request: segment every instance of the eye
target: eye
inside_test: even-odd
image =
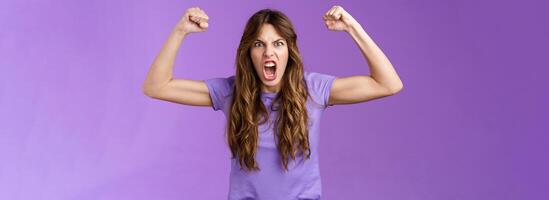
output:
[[[283,46],[284,44],[284,43],[280,41],[275,44],[278,46]]]
[[[256,44],[255,42],[253,46],[255,47],[259,47],[263,45],[261,42],[256,42]]]

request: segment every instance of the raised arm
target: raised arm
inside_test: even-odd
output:
[[[333,105],[338,104],[348,104],[364,102],[374,99],[392,95],[397,93],[403,88],[403,84],[389,60],[382,51],[368,35],[356,20],[340,6],[333,6],[323,17],[328,29],[334,31],[345,31],[351,36],[360,49],[370,68],[371,75],[359,75],[347,77],[337,78],[333,82],[330,94],[329,104]]]
[[[199,106],[211,106],[212,104],[206,84],[203,80],[177,79],[173,79],[173,67],[177,52],[185,37],[189,34],[195,32],[205,32],[208,26],[208,17],[204,11],[197,7],[193,7],[188,9],[178,22],[152,64],[142,87],[144,94],[152,98],[168,101],[181,104]]]

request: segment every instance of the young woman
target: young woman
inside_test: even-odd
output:
[[[229,199],[321,199],[321,185],[318,161],[318,143],[320,118],[324,109],[331,105],[358,103],[395,94],[402,89],[403,85],[388,59],[367,34],[356,20],[340,6],[334,6],[322,16],[329,30],[347,32],[356,42],[369,64],[371,75],[361,75],[338,78],[325,74],[304,71],[303,65],[296,41],[297,37],[292,24],[286,15],[276,10],[266,9],[258,11],[248,20],[236,54],[236,75],[224,78],[213,78],[205,80],[173,79],[172,74],[174,59],[182,41],[190,33],[207,31],[209,17],[199,7],[189,8],[177,24],[152,65],[143,86],[144,93],[149,97],[187,105],[210,106],[215,110],[222,110],[227,118],[227,140],[232,154]]]

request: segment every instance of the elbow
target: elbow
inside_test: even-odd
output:
[[[151,92],[147,90],[143,90],[143,94],[146,96],[151,97],[153,97],[152,92]]]
[[[151,92],[147,91],[143,91],[143,94],[148,97],[152,97],[151,98],[153,97]]]
[[[403,88],[403,83],[401,82],[398,83],[400,84],[397,84],[388,88],[389,91],[391,95],[394,95],[400,92]]]
[[[142,87],[142,91],[144,95],[149,97],[154,98],[154,90],[147,86],[148,85],[143,85]]]
[[[145,95],[152,98],[157,98],[159,92],[165,85],[171,81],[169,80],[164,84],[159,84],[151,82],[147,80],[143,83],[143,84],[141,88],[142,91],[144,95]]]

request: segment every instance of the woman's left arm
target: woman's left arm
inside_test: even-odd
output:
[[[364,102],[370,100],[392,95],[396,94],[403,88],[403,84],[391,63],[382,51],[375,43],[356,20],[340,6],[333,6],[323,17],[328,29],[334,31],[345,31],[351,36],[360,49],[368,64],[371,75],[361,75],[346,77],[339,77],[334,80],[330,93],[329,104],[333,105],[338,104],[348,104]]]

